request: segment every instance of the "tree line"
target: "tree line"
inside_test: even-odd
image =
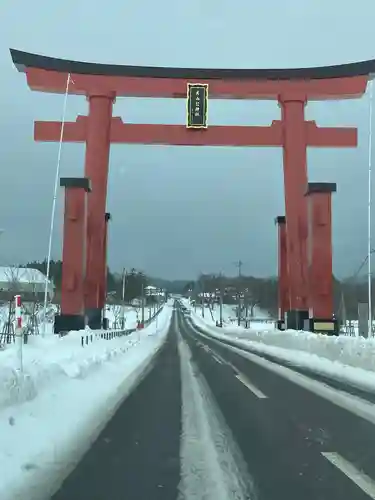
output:
[[[236,302],[239,292],[250,307],[256,305],[261,309],[269,312],[273,317],[277,317],[278,307],[278,279],[273,277],[267,278],[258,278],[251,276],[234,276],[230,277],[217,274],[201,274],[196,281],[189,281],[185,283],[182,293],[197,298],[199,293],[204,292],[213,294],[218,290],[222,290],[224,303],[230,304]],[[334,305],[336,316],[342,319],[349,319],[354,320],[358,318],[358,303],[368,303],[368,286],[366,280],[354,279],[339,280],[333,277],[334,299]],[[375,307],[375,278],[372,283],[372,302]]]
[[[125,302],[130,302],[134,299],[142,296],[142,290],[150,283],[150,279],[143,271],[133,268],[125,272],[125,281],[124,298]],[[113,302],[118,302],[122,301],[123,291],[123,283],[124,275],[120,273],[114,273],[107,267],[107,289],[108,299]],[[50,262],[49,277],[53,282],[55,286],[55,292],[58,298],[61,292],[62,274],[62,260],[51,260]],[[33,261],[26,264],[26,267],[37,269],[47,276],[47,259],[43,261]]]
[[[276,317],[278,308],[278,281],[276,277],[264,278],[259,278],[251,276],[226,276],[218,274],[202,274],[195,280],[179,280],[173,281],[157,278],[152,278],[142,271],[132,268],[125,273],[125,301],[129,302],[142,295],[142,289],[151,284],[158,287],[166,289],[168,293],[180,293],[186,295],[190,294],[197,296],[201,291],[214,293],[216,289],[223,289],[224,303],[232,303],[236,301],[236,293],[241,293],[250,306],[255,305]],[[340,318],[358,319],[358,302],[367,302],[368,290],[367,283],[362,279],[355,279],[339,280],[333,277],[334,289],[334,302],[336,315]],[[108,300],[120,303],[122,298],[123,274],[110,271],[108,267],[107,278],[107,284]],[[62,264],[61,260],[50,260],[50,277],[53,281],[56,288],[56,294],[58,297],[61,290]],[[39,262],[37,261],[29,262],[26,267],[38,269],[43,273],[47,273],[47,260]],[[372,300],[375,307],[375,278],[372,284],[373,295]]]

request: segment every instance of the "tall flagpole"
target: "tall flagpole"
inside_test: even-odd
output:
[[[57,193],[59,182],[62,147],[64,133],[66,113],[68,93],[69,93],[69,87],[71,80],[71,76],[69,72],[67,79],[66,87],[63,106],[61,126],[56,170],[55,176],[54,191],[52,205],[50,227],[48,250],[47,263],[44,297],[43,320],[43,324],[42,335],[44,336],[46,332],[46,318],[48,298],[48,291],[52,246],[54,226],[56,207]]]
[[[371,260],[372,255],[371,234],[371,218],[372,196],[372,126],[373,104],[373,82],[372,79],[369,83],[369,97],[370,101],[369,106],[369,130],[368,153],[368,254],[367,258],[368,264],[368,337],[372,337],[372,283]]]

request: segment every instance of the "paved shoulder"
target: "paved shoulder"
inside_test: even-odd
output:
[[[170,330],[167,340],[152,369],[131,395],[127,398],[74,471],[70,474],[52,500],[176,500],[178,493],[178,485],[180,477],[181,389],[179,359],[177,349],[176,335]]]

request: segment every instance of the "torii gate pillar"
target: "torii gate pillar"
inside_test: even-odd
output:
[[[61,303],[61,314],[55,316],[55,333],[84,329],[85,325],[84,302],[84,286],[86,251],[87,194],[90,190],[90,182],[88,178],[60,178],[60,186],[65,187],[65,203],[63,245],[62,272]]]
[[[280,331],[285,329],[285,314],[290,309],[289,302],[288,272],[287,255],[287,243],[286,220],[286,216],[278,216],[275,220],[278,230],[278,316],[277,327]]]
[[[331,334],[337,334],[337,321],[334,317],[333,286],[332,251],[332,224],[331,201],[332,193],[336,191],[336,183],[309,183],[306,195],[308,203],[308,252],[307,252],[309,275],[309,329],[315,332]]]
[[[105,238],[106,230],[105,212],[107,193],[107,186],[110,146],[110,140],[112,113],[115,94],[110,92],[91,92],[87,97],[89,104],[89,113],[85,133],[86,145],[85,168],[85,176],[91,179],[92,192],[88,200],[87,253],[85,287],[85,308],[88,324],[92,329],[101,329],[104,303],[103,297],[104,289],[104,275],[103,264],[106,268],[106,255],[103,250],[106,244]]]
[[[281,94],[279,101],[282,112],[282,118],[284,142],[283,153],[285,210],[287,219],[286,226],[287,236],[286,240],[288,264],[287,262],[290,304],[285,312],[285,327],[288,329],[303,330],[304,322],[308,317],[308,278],[306,252],[307,234],[307,206],[305,196],[305,192],[307,181],[307,148],[309,144],[308,135],[304,113],[306,102],[306,93],[293,91]]]

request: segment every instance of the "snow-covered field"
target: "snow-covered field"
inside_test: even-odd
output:
[[[252,328],[261,329],[273,327],[275,322],[274,319],[270,318],[269,314],[255,306],[253,312],[253,317],[248,317],[248,327]],[[231,326],[231,328],[237,328],[237,309],[236,305],[231,305],[223,304],[222,317],[224,326]],[[204,306],[204,322],[211,325],[216,325],[216,322],[220,322],[220,308],[218,304],[213,307]],[[202,307],[198,305],[192,308],[197,315],[202,317]],[[244,322],[242,319],[242,326],[240,328],[242,332],[244,326]]]
[[[205,318],[198,314],[191,308],[191,320],[210,335],[223,340],[230,339],[235,345],[249,349],[254,353],[270,355],[277,359],[299,367],[312,370],[323,375],[339,379],[366,390],[375,391],[375,338],[352,337],[343,335],[333,337],[307,332],[290,330],[280,331],[272,327],[266,328],[252,328],[248,329],[226,325],[222,328],[217,327]],[[185,307],[190,307],[188,301],[184,300]]]
[[[127,395],[137,383],[148,365],[162,345],[169,327],[172,314],[172,305],[169,301],[160,314],[149,326],[130,335],[107,340],[98,339],[87,346],[81,347],[79,332],[72,332],[61,339],[55,336],[33,337],[23,350],[23,375],[18,369],[17,345],[12,345],[0,354],[0,500],[47,500],[62,480],[82,456]]]

